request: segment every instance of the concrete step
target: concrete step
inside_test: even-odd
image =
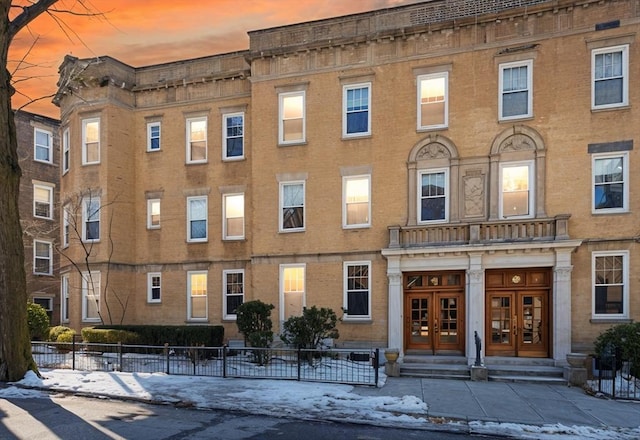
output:
[[[465,364],[437,364],[419,363],[416,362],[412,363],[403,363],[400,367],[400,376],[413,377],[438,378],[470,380],[470,376],[469,367]]]

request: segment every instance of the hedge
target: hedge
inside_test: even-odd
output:
[[[93,328],[99,330],[115,330],[134,333],[137,337],[135,343],[142,345],[153,345],[157,346],[167,344],[174,346],[196,346],[219,347],[223,345],[224,335],[224,326],[218,326],[201,325],[187,326],[136,325],[100,325]],[[97,341],[87,341],[90,342],[99,342]],[[84,329],[83,331],[83,340],[84,338]]]

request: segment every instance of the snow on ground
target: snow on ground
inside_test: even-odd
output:
[[[168,375],[157,373],[89,372],[62,369],[42,371],[43,379],[29,371],[23,380],[6,388],[0,388],[0,398],[34,398],[47,396],[42,390],[60,391],[173,404],[204,409],[236,410],[271,416],[329,420],[418,429],[440,429],[469,431],[476,434],[498,434],[520,439],[561,440],[588,439],[595,440],[638,439],[640,430],[603,429],[592,427],[553,425],[538,426],[509,423],[469,422],[434,420],[427,417],[428,409],[426,404],[416,397],[362,396],[353,392],[354,387],[349,385],[302,382],[286,380],[230,379],[211,377]]]

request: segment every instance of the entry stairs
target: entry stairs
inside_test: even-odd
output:
[[[487,357],[484,361],[484,366],[488,369],[488,381],[531,383],[551,383],[566,384],[567,380],[563,377],[564,367],[554,366],[554,359],[533,358]],[[467,363],[467,359],[463,356],[405,354],[403,361],[400,366],[400,376],[413,377],[471,380],[471,368]]]

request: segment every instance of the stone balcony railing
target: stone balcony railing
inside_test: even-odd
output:
[[[568,226],[569,214],[563,214],[550,218],[523,219],[517,220],[502,220],[467,223],[455,223],[431,225],[405,226],[392,226],[388,228],[390,233],[389,248],[401,248],[458,245],[464,245],[519,242],[568,240],[569,236]]]

